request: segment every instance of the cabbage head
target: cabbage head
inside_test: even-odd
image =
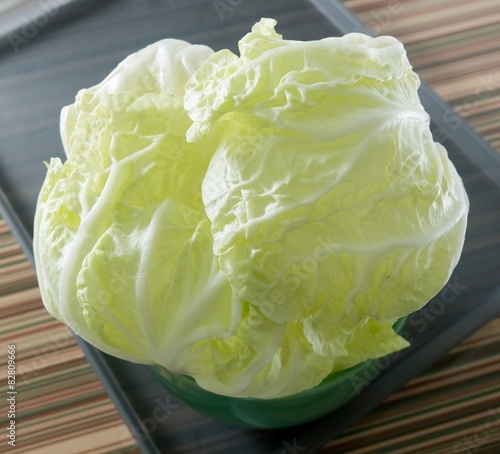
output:
[[[43,300],[48,311],[82,338],[108,354],[137,363],[161,365],[171,371],[193,377],[202,388],[224,395],[274,398],[293,394],[316,386],[331,373],[405,348],[409,344],[392,329],[396,320],[421,308],[445,285],[461,256],[469,203],[464,187],[444,148],[433,140],[428,117],[416,93],[420,83],[399,40],[386,36],[374,38],[357,33],[307,42],[285,40],[275,32],[275,20],[263,18],[239,43],[240,55],[171,39],[159,41],[128,57],[97,86],[79,91],[73,104],[62,109],[61,134],[67,160],[51,159],[39,198],[35,219],[34,253]]]

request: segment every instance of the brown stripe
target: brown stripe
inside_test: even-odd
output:
[[[494,429],[500,427],[500,318],[497,318],[454,349],[436,365],[395,393],[369,415],[359,421],[322,449],[321,453],[403,453],[500,452],[500,431]],[[432,0],[390,2],[374,0],[346,0],[345,4],[367,23],[377,26],[379,34],[394,35],[403,41],[415,70],[442,96],[495,148],[500,151],[500,50],[498,39],[500,32],[500,3],[496,1]],[[470,247],[487,249],[493,239],[488,235],[482,243],[479,238]]]
[[[17,440],[16,453],[106,453],[120,449],[127,453],[137,452],[136,444],[69,330],[51,316],[42,305],[34,271],[12,235],[5,221],[0,220],[0,341],[2,348],[0,360],[0,391],[5,397],[7,378],[7,359],[5,345],[16,344]],[[2,429],[5,428],[4,413],[0,417]]]

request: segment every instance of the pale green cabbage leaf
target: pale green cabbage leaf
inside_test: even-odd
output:
[[[392,329],[396,320],[421,308],[445,285],[459,259],[465,234],[469,202],[463,185],[444,148],[432,139],[428,117],[418,98],[419,79],[411,67],[402,44],[393,37],[372,38],[358,33],[311,42],[287,41],[274,31],[275,20],[263,19],[239,42],[240,56],[176,40],[162,40],[128,57],[99,85],[79,92],[74,103],[62,110],[61,131],[67,160],[52,159],[40,194],[35,220],[35,257],[43,301],[49,312],[87,341],[107,353],[134,362],[162,365],[173,372],[191,375],[204,389],[224,395],[269,398],[285,396],[314,387],[331,373],[403,349],[409,344]]]

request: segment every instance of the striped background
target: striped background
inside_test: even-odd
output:
[[[494,147],[500,152],[500,2],[496,0],[345,0],[344,4],[357,14],[358,18],[379,34],[387,34],[395,36],[405,44],[411,63],[422,79],[429,83],[440,96],[447,101]]]
[[[18,397],[16,410],[18,443],[12,452],[21,453],[115,453],[137,452],[132,438],[73,337],[67,328],[52,318],[42,305],[34,271],[5,222],[0,219],[0,343],[2,347],[0,361],[0,395],[5,397],[7,376],[7,357],[6,344],[16,344],[16,363]],[[2,432],[0,452],[6,447],[4,435],[6,412],[2,403],[0,421]]]
[[[471,452],[496,454],[500,452],[500,318],[497,318],[453,351],[426,373],[414,380],[324,448],[321,453],[466,453]],[[418,74],[500,153],[500,2],[496,0],[345,0],[345,4],[366,24],[377,33],[397,36],[405,45],[411,62]]]
[[[138,452],[133,440],[69,331],[52,319],[42,307],[33,270],[4,221],[0,220],[0,379],[0,395],[5,396],[6,370],[6,344],[16,343],[18,386],[22,389],[17,406],[18,429],[16,453],[127,453]],[[500,319],[495,319],[424,374],[414,380],[322,449],[321,453],[500,453]],[[403,40],[416,71],[500,152],[500,1],[494,0],[346,0],[345,4],[378,34],[391,34]],[[1,406],[0,427],[5,428],[5,412]]]

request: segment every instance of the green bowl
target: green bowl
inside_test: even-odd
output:
[[[355,397],[388,365],[388,361],[380,358],[366,361],[348,369],[332,374],[317,386],[308,390],[289,396],[273,399],[243,398],[225,396],[212,393],[199,387],[191,377],[172,373],[159,365],[148,366],[153,374],[168,391],[192,408],[205,416],[239,427],[269,429],[288,427],[312,421],[334,411]],[[407,319],[402,317],[394,326],[395,330],[399,332]]]

